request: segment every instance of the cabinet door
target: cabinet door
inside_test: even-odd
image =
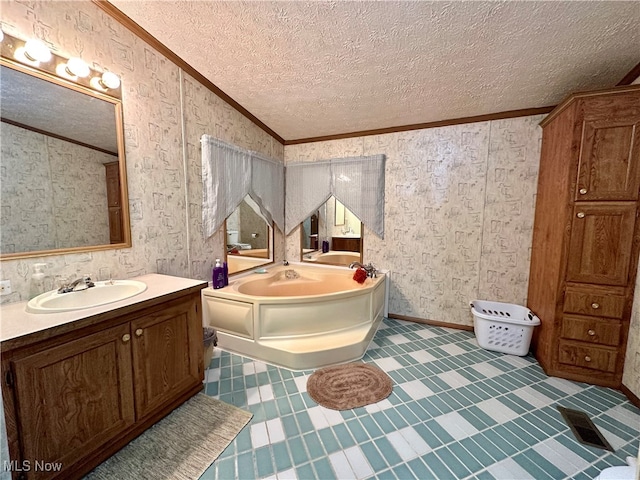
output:
[[[122,215],[122,209],[119,207],[109,207],[108,211],[109,217],[109,223],[110,243],[122,243],[124,240],[123,236]]]
[[[637,118],[625,120],[611,117],[605,120],[587,120],[583,122],[583,127],[576,193],[576,200],[637,200],[639,191],[640,155],[639,123]]]
[[[576,204],[574,208],[567,269],[567,281],[608,285],[627,285],[633,238],[637,205],[620,202],[616,203],[612,202],[607,204]]]
[[[19,430],[23,460],[62,463],[65,470],[89,453],[97,450],[104,444],[134,423],[134,412],[129,324],[124,324],[13,361]],[[41,478],[37,471],[32,471],[28,478]],[[39,472],[44,476],[51,476],[51,472]]]
[[[187,391],[200,384],[203,378],[203,347],[202,322],[196,310],[196,301],[191,299],[156,313],[147,315],[132,321],[134,378],[137,417],[140,419],[153,412],[153,410],[173,400],[182,392]]]

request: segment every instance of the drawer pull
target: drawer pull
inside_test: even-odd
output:
[[[583,195],[587,193],[587,189],[585,188],[581,188],[579,191],[580,194]]]
[[[587,362],[591,362],[591,357],[587,355],[587,356],[584,357],[584,360]]]
[[[601,306],[599,304],[594,302],[594,303],[591,304],[591,306],[593,309],[597,309]]]
[[[583,212],[578,212],[577,215],[578,218],[583,218],[585,217],[585,213]]]
[[[126,343],[127,342],[129,341],[131,337],[130,334],[125,334],[124,336],[123,334],[122,341]]]
[[[140,329],[140,328],[135,331],[135,335],[138,337],[142,336],[143,332],[143,329]]]
[[[588,333],[589,336],[594,336],[596,332],[594,331],[596,330],[590,329],[589,329],[587,333]]]

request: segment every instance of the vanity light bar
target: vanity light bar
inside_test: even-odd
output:
[[[51,52],[46,43],[38,39],[31,39],[25,42],[0,30],[1,56],[8,61],[19,63],[38,70],[92,89],[115,98],[121,99],[120,78],[112,72],[108,71],[101,72],[93,69],[83,60],[77,56],[67,59]]]

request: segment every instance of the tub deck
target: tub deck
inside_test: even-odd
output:
[[[375,279],[368,279],[363,286],[352,280],[354,270],[338,267],[293,264],[287,267],[273,267],[265,274],[252,274],[230,282],[229,286],[222,289],[207,288],[202,291],[205,322],[218,330],[218,344],[221,348],[272,364],[294,370],[306,370],[361,359],[386,313],[388,274],[381,274]],[[287,280],[284,276],[285,270],[293,270],[300,274],[300,278]],[[286,290],[287,282],[290,288],[288,296]],[[312,294],[302,294],[306,290]]]

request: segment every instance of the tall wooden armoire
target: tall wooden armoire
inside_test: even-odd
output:
[[[541,122],[543,136],[535,216],[528,297],[528,307],[540,317],[542,323],[535,331],[533,342],[535,356],[547,374],[584,382],[617,388],[621,385],[639,253],[640,233],[638,218],[640,178],[640,85],[595,92],[574,94],[564,101]]]

